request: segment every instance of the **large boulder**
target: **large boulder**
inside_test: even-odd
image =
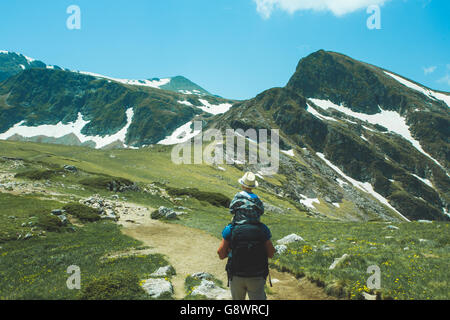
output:
[[[156,277],[165,277],[170,275],[174,275],[175,274],[175,270],[172,266],[168,265],[167,266],[161,267],[156,271],[149,276]]]
[[[158,298],[167,293],[172,295],[173,291],[173,288],[171,283],[167,280],[159,278],[150,278],[152,279],[145,280],[143,284],[142,283],[142,287],[150,297],[154,298]]]
[[[177,212],[172,209],[162,206],[158,209],[151,213],[151,218],[154,219],[162,219],[162,218],[171,220],[172,219],[176,219],[179,214],[183,214],[178,212]]]
[[[199,286],[195,287],[191,294],[192,296],[199,295],[205,296],[207,299],[216,300],[227,300],[231,299],[231,295],[230,291],[224,289],[217,286],[214,282],[209,280],[203,279],[200,284]]]
[[[291,234],[277,241],[277,244],[282,245],[286,245],[291,243],[300,241],[304,241],[304,239],[300,236],[295,234]]]

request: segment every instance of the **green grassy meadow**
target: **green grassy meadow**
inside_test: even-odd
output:
[[[142,191],[151,184],[174,189],[196,188],[201,192],[218,193],[231,199],[238,190],[237,179],[243,174],[239,167],[224,165],[225,171],[206,165],[175,165],[170,160],[170,147],[156,146],[135,150],[96,150],[82,147],[5,141],[0,141],[0,171],[4,174],[17,175],[15,181],[26,183],[45,185],[46,193],[13,194],[0,188],[0,299],[148,299],[138,284],[158,268],[169,263],[160,255],[137,255],[113,259],[102,259],[109,254],[142,247],[140,242],[122,234],[119,226],[112,222],[98,221],[83,221],[75,225],[62,226],[48,218],[49,213],[79,199],[98,194],[105,197],[113,195],[102,183],[111,179],[125,179],[136,183],[141,191],[127,191],[119,194],[122,199],[150,208],[182,206],[189,209],[187,214],[172,222],[204,230],[219,238],[223,227],[230,222],[231,217],[227,208],[210,203],[199,196],[180,195],[175,201]],[[448,272],[450,257],[450,231],[448,222],[419,223],[355,222],[313,218],[297,208],[291,200],[277,196],[261,187],[256,192],[263,201],[283,209],[284,213],[266,212],[262,219],[271,229],[274,242],[294,232],[305,240],[289,245],[285,253],[276,255],[271,261],[272,267],[289,272],[299,277],[306,277],[323,287],[328,294],[347,299],[362,299],[363,292],[377,295],[382,299],[450,299],[450,276]],[[71,265],[78,265],[82,271],[83,290],[69,290],[66,285],[67,269]],[[381,289],[367,288],[368,266],[377,265],[381,272]],[[350,257],[334,270],[329,270],[330,265],[345,253]],[[278,186],[284,182],[284,175],[276,175],[266,180]],[[73,165],[79,169],[76,173],[60,171],[63,165]],[[13,161],[1,157],[20,158],[16,167]],[[346,205],[336,209],[336,217],[342,216],[338,210],[346,210]],[[27,234],[32,234],[31,239],[23,240]],[[44,174],[36,177],[31,172]]]

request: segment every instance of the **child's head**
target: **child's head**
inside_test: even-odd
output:
[[[242,178],[238,180],[239,184],[241,185],[242,189],[246,191],[251,192],[253,188],[257,188],[258,187],[258,183],[255,176],[252,172],[246,172]]]

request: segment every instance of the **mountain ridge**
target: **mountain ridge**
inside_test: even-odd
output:
[[[118,82],[125,84],[136,85],[149,86],[175,92],[187,94],[208,95],[213,95],[200,86],[183,76],[179,75],[173,77],[159,78],[154,78],[143,80],[119,79],[103,75],[90,72],[78,71],[71,70],[54,65],[48,65],[41,61],[26,56],[20,53],[12,52],[4,50],[0,50],[0,83],[8,78],[17,74],[26,69],[35,68],[45,68],[55,70],[63,70],[71,72],[85,74]],[[162,79],[167,80],[160,84],[157,83]]]
[[[280,129],[280,174],[286,181],[281,187],[262,181],[262,185],[279,196],[287,197],[302,206],[310,207],[317,217],[336,217],[336,207],[342,205],[347,209],[339,212],[347,219],[446,220],[450,215],[450,180],[448,172],[450,160],[450,116],[445,94],[420,87],[384,69],[358,61],[342,54],[320,50],[300,60],[296,70],[285,87],[271,88],[251,99],[240,101],[223,99],[215,96],[180,93],[153,87],[118,81],[93,74],[72,73],[66,70],[34,68],[24,70],[0,83],[0,138],[21,139],[19,132],[24,132],[24,140],[54,142],[71,141],[76,144],[97,141],[96,146],[138,148],[158,143],[171,144],[187,141],[195,135],[192,126],[194,120],[202,121],[209,128],[228,129]],[[27,136],[27,132],[39,128],[48,129],[46,125],[66,135],[42,138],[42,134]],[[242,170],[253,170],[264,180],[264,165],[234,164]],[[74,132],[77,139],[69,134]],[[158,82],[162,79],[151,79]]]
[[[447,220],[450,200],[450,181],[448,173],[450,155],[448,142],[450,123],[449,111],[445,101],[439,101],[406,86],[385,74],[384,70],[352,59],[342,54],[329,53],[321,50],[301,60],[296,71],[285,87],[266,90],[252,99],[235,104],[229,112],[212,119],[209,126],[223,129],[227,127],[238,128],[275,128],[280,130],[280,146],[284,151],[291,147],[295,154],[295,160],[285,155],[279,155],[284,159],[280,168],[287,178],[287,185],[282,192],[300,203],[305,197],[315,199],[328,197],[333,204],[346,199],[373,212],[379,216],[395,216],[394,211],[410,220],[423,219]],[[373,205],[360,191],[381,202],[383,206]],[[246,166],[246,170],[259,171],[259,167]],[[339,181],[347,181],[345,185]]]

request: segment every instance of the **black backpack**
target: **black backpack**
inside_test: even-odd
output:
[[[231,235],[231,257],[228,258],[226,269],[228,276],[228,281],[230,281],[234,275],[242,277],[262,277],[266,279],[269,273],[268,262],[268,258],[265,244],[267,238],[263,230],[263,226],[261,223],[251,224],[246,223],[244,224],[233,224]]]

